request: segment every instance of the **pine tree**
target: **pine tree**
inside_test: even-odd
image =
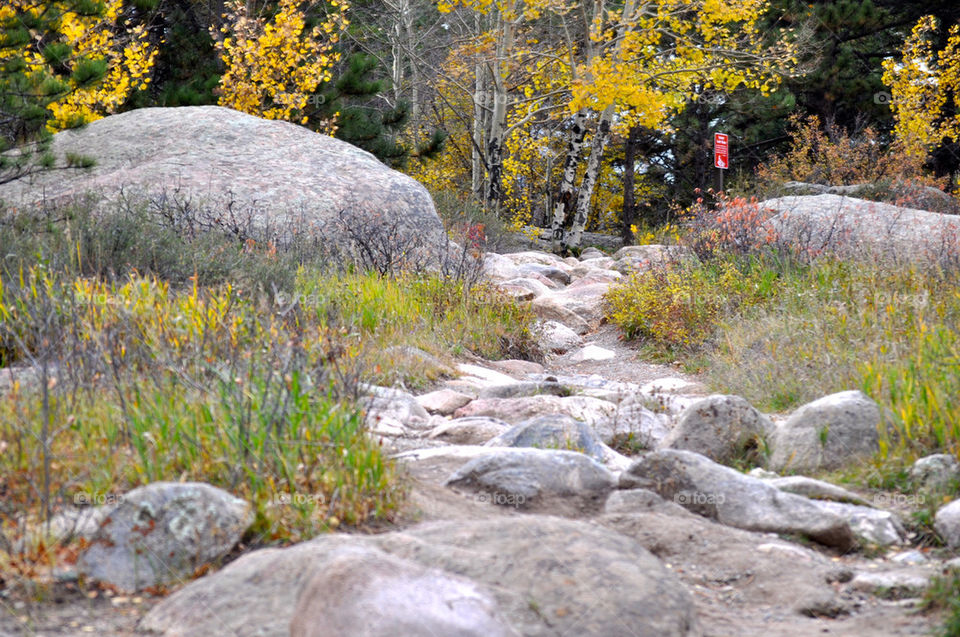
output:
[[[391,88],[387,79],[375,79],[379,66],[377,59],[364,53],[354,53],[347,58],[346,64],[335,81],[315,96],[312,102],[317,105],[308,117],[323,120],[336,116],[337,126],[335,136],[370,152],[388,165],[401,168],[413,154],[419,157],[429,156],[439,151],[444,137],[440,132],[434,132],[427,141],[414,148],[400,139],[400,135],[409,120],[410,104],[402,100],[392,107],[379,97]]]
[[[71,46],[57,37],[62,17],[68,12],[92,18],[104,15],[105,5],[93,0],[73,0],[68,2],[31,4],[18,3],[0,8],[0,154],[0,184],[12,181],[39,169],[54,167],[56,159],[50,151],[52,135],[46,126],[50,116],[48,106],[74,90],[96,85],[108,71],[104,60],[76,59],[68,65],[75,54]],[[88,164],[87,160],[72,157],[68,163]],[[39,54],[45,64],[40,65],[30,58]],[[83,125],[83,121],[76,120],[69,123],[75,126]]]

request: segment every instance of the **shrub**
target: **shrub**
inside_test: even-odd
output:
[[[749,255],[760,253],[777,244],[778,237],[772,227],[767,224],[770,214],[760,208],[756,199],[730,198],[719,192],[714,205],[707,204],[701,196],[694,204],[679,214],[685,230],[679,242],[688,246],[702,259],[710,259],[722,254]]]
[[[948,213],[958,213],[960,204],[945,192],[949,184],[948,178],[937,179],[926,173],[922,159],[904,152],[903,147],[885,145],[871,127],[861,127],[849,132],[829,122],[823,123],[815,116],[804,117],[797,115],[792,118],[791,147],[783,154],[775,156],[757,168],[757,191],[765,198],[791,194],[812,194],[801,190],[784,191],[784,183],[793,182],[826,186],[851,186],[844,193],[858,198],[891,203],[902,206]]]
[[[711,336],[722,318],[754,303],[773,292],[771,273],[760,268],[756,261],[728,258],[705,266],[672,268],[655,268],[633,274],[623,282],[612,287],[605,297],[610,320],[624,331],[626,338],[646,338],[653,345],[666,348],[689,348],[701,345]]]
[[[363,526],[390,520],[403,501],[404,483],[373,437],[368,437],[357,399],[361,382],[426,384],[428,371],[415,365],[384,369],[389,348],[415,346],[440,362],[466,350],[490,358],[540,356],[531,333],[532,312],[454,273],[404,270],[391,275],[326,264],[307,249],[306,239],[276,244],[196,225],[159,219],[144,208],[123,208],[94,217],[90,209],[75,208],[4,215],[0,241],[7,257],[0,269],[0,491],[0,563],[5,563],[24,532],[86,493],[115,494],[157,479],[192,479],[216,484],[252,501],[257,517],[251,543],[297,540],[341,524]],[[57,551],[19,557],[25,572]],[[139,221],[145,221],[137,241],[129,239]]]

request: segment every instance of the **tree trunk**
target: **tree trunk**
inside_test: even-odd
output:
[[[498,213],[502,194],[502,167],[504,136],[506,131],[507,105],[508,96],[505,81],[507,60],[513,46],[514,24],[509,20],[501,18],[502,22],[499,29],[495,57],[491,70],[492,78],[491,86],[493,94],[486,150],[487,154],[487,178],[485,198],[487,206]]]
[[[553,207],[553,218],[551,226],[551,248],[555,252],[564,240],[564,225],[568,214],[573,206],[576,171],[583,152],[583,143],[586,131],[586,111],[582,110],[575,114],[573,124],[568,134],[568,140],[563,173],[557,197]]]
[[[574,221],[570,233],[561,243],[561,250],[565,252],[572,248],[576,249],[580,247],[582,236],[588,217],[593,194],[602,164],[606,143],[608,141],[611,123],[614,112],[614,106],[609,106],[602,112],[597,132],[596,132],[591,143],[591,149],[586,172],[582,180],[578,194]]]
[[[478,61],[474,68],[475,80],[473,99],[473,139],[471,159],[471,192],[478,202],[483,202],[483,193],[485,166],[485,159],[481,150],[485,145],[483,137],[486,88],[484,78],[484,67]],[[474,16],[476,36],[481,34],[481,15],[477,12]]]
[[[631,245],[634,239],[631,227],[636,222],[635,179],[635,170],[636,154],[640,129],[638,126],[632,126],[629,131],[625,145],[623,183],[623,207],[621,217],[621,236],[625,245]]]

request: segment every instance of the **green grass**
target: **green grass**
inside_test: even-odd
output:
[[[714,390],[742,395],[761,410],[788,411],[826,394],[849,389],[862,389],[891,413],[895,434],[884,440],[878,459],[892,470],[923,455],[938,452],[960,453],[960,404],[954,399],[960,392],[960,338],[960,274],[824,260],[808,265],[771,257],[721,257],[685,271],[655,272],[632,276],[609,293],[611,319],[650,351],[700,370]]]
[[[938,637],[960,637],[960,571],[951,568],[946,574],[934,577],[924,597],[924,609],[928,611],[942,611],[944,618],[944,623],[937,632]]]
[[[306,243],[281,247],[208,229],[193,235],[142,208],[122,209],[97,217],[82,205],[64,210],[0,215],[0,366],[24,366],[31,372],[0,403],[0,554],[4,538],[16,539],[26,526],[84,497],[104,498],[156,480],[199,480],[221,487],[252,502],[257,518],[248,543],[292,542],[343,525],[363,527],[391,521],[403,504],[406,487],[401,474],[365,429],[357,400],[361,382],[423,386],[448,370],[454,357],[468,352],[489,358],[538,358],[530,311],[462,278],[426,271],[403,271],[385,275],[332,265]],[[422,350],[421,360],[396,354],[410,347]]]

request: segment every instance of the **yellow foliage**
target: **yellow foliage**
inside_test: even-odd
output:
[[[132,26],[130,22],[121,19],[123,0],[108,0],[103,16],[82,16],[66,10],[67,4],[55,3],[57,8],[64,12],[54,33],[44,34],[44,45],[59,42],[70,45],[72,52],[65,66],[71,72],[82,59],[107,62],[107,73],[96,85],[80,87],[71,78],[69,89],[64,96],[48,105],[51,115],[46,127],[52,132],[98,119],[116,111],[127,99],[133,91],[146,89],[150,81],[150,75],[158,50],[148,41],[148,34],[142,25]],[[31,42],[22,49],[0,49],[0,62],[21,55],[27,66],[27,73],[52,74],[52,70],[39,50],[40,35],[35,42]],[[41,11],[32,0],[8,0],[9,4],[0,10],[0,18],[11,18],[18,11]]]
[[[925,16],[918,21],[909,37],[905,40],[900,63],[888,58],[883,63],[884,72],[883,80],[890,88],[890,106],[895,118],[895,133],[897,140],[907,155],[923,159],[946,139],[960,140],[960,114],[951,117],[945,114],[948,106],[960,107],[960,92],[957,88],[960,77],[960,24],[950,27],[946,46],[939,52],[933,50],[932,38],[937,29],[936,19],[932,16]]]
[[[331,3],[335,10],[324,21],[310,29],[306,29],[306,16],[300,0],[279,0],[277,13],[270,19],[260,16],[251,16],[244,0],[230,0],[227,5],[226,23],[221,30],[223,37],[215,33],[216,47],[227,68],[220,81],[220,105],[261,117],[306,123],[305,109],[311,96],[321,84],[332,80],[331,69],[340,56],[331,49],[348,23],[345,14],[346,2]],[[336,121],[327,121],[321,125],[321,131],[332,135],[336,129]]]

